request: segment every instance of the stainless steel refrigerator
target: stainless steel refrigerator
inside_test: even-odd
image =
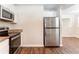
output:
[[[44,17],[44,46],[60,46],[60,21],[58,17]]]

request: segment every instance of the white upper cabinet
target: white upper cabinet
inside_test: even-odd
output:
[[[4,5],[4,7],[9,9],[10,10],[15,13],[15,6],[12,4],[2,4],[3,7]]]

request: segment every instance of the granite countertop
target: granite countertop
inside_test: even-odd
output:
[[[22,29],[11,29],[7,32],[12,33],[22,32]],[[0,36],[0,42],[5,41],[3,40],[9,39],[10,36]]]
[[[22,32],[24,30],[20,29],[11,29],[7,31],[10,33]]]
[[[9,36],[0,36],[0,42],[5,41],[3,40],[9,39]]]

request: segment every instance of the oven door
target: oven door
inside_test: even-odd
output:
[[[10,49],[9,53],[12,54],[15,52],[20,45],[21,43],[21,35],[19,34],[10,38],[10,43],[9,41],[10,45]]]

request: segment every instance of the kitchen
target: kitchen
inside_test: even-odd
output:
[[[52,19],[52,17],[58,17],[59,21],[56,23],[59,24],[58,26],[60,25],[59,29],[58,27],[55,27],[52,29],[56,29],[58,28],[59,30],[58,32],[56,31],[58,35],[57,36],[55,39],[57,39],[58,44],[56,46],[60,47],[64,46],[62,44],[62,40],[61,27],[61,23],[57,23],[60,22],[61,22],[61,15],[62,9],[69,8],[69,6],[71,7],[73,5],[69,5],[66,7],[65,7],[66,5],[52,4],[47,5],[37,4],[34,5],[30,4],[29,5],[25,4],[3,4],[5,5],[0,5],[12,11],[12,14],[10,14],[11,20],[3,19],[1,17],[0,23],[0,27],[5,30],[8,30],[8,34],[7,35],[9,34],[9,36],[5,37],[1,37],[0,40],[1,43],[0,46],[2,46],[0,49],[1,49],[0,52],[2,54],[6,54],[4,53],[10,54],[8,53],[12,54],[17,51],[20,47],[28,47],[26,48],[33,47],[39,47],[37,48],[42,47],[46,46],[45,45],[44,42],[45,44],[44,38],[45,40],[44,33],[44,25],[45,25],[43,20],[45,20],[45,18],[48,19],[45,17],[49,17],[49,19]],[[12,36],[14,39],[14,36],[17,37],[18,34],[19,36],[19,40],[15,40],[19,43],[13,42],[17,44],[12,44],[13,46],[17,46],[17,48],[13,48],[13,50],[12,50],[10,46],[11,44],[11,38],[13,41]],[[9,53],[11,52],[10,51],[15,51],[13,52]],[[51,45],[50,43],[49,47]],[[3,44],[6,43],[5,45]],[[13,13],[13,17],[12,15]],[[7,15],[6,17],[8,17]],[[54,39],[53,41],[55,41]],[[63,7],[60,7],[61,6]],[[5,17],[5,14],[4,15]],[[17,32],[17,35],[16,34]]]

